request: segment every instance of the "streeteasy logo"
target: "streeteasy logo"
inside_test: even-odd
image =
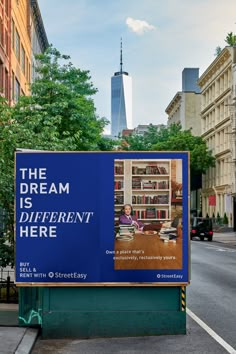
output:
[[[182,279],[183,277],[183,275],[179,274],[159,274],[158,272],[157,277],[158,278],[163,278],[161,279],[166,278],[177,278]]]
[[[49,272],[48,275],[50,278],[61,279],[81,279],[85,280],[87,278],[87,274],[75,272],[67,273],[53,272]]]

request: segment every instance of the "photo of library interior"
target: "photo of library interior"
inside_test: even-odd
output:
[[[146,159],[148,160],[140,159],[135,160],[127,159],[115,159],[114,164],[115,236],[115,243],[114,248],[115,252],[114,265],[115,270],[130,269],[182,269],[182,256],[183,252],[182,233],[182,213],[183,209],[182,200],[182,159]]]

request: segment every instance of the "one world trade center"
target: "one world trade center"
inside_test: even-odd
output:
[[[124,129],[132,129],[132,79],[126,71],[123,71],[122,48],[122,42],[121,40],[120,57],[120,72],[115,72],[111,79],[111,133],[113,138],[119,137]]]

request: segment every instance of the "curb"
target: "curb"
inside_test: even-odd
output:
[[[31,351],[35,343],[38,336],[39,330],[37,329],[27,328],[17,348],[16,349],[15,354],[29,354]]]

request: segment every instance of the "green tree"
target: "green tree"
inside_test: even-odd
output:
[[[221,222],[221,218],[219,212],[217,212],[217,214],[216,218],[217,224],[220,224]]]
[[[217,46],[215,50],[215,56],[217,56],[221,53],[222,49],[220,46]]]
[[[236,34],[233,34],[233,32],[229,32],[226,37],[224,41],[225,41],[228,46],[236,46]],[[215,56],[217,56],[221,53],[222,49],[220,46],[217,46],[215,50]]]
[[[150,125],[147,132],[144,136],[134,135],[133,137],[132,135],[124,138],[126,142],[123,146],[124,150],[135,151],[190,151],[190,164],[191,174],[204,174],[209,167],[215,166],[215,159],[212,155],[207,146],[205,141],[201,137],[197,136],[193,136],[190,130],[182,130],[181,124],[171,124],[169,128],[161,127],[159,131],[156,127]]]
[[[36,56],[39,63],[37,70],[39,77],[31,86],[31,96],[21,97],[20,101],[14,106],[13,113],[14,118],[20,125],[24,125],[26,130],[32,135],[31,144],[35,147],[35,142],[38,148],[45,149],[50,147],[55,150],[98,150],[102,139],[101,135],[107,122],[104,118],[98,119],[92,96],[97,92],[90,80],[89,71],[84,71],[74,67],[70,61],[70,57],[65,55],[61,55],[59,51],[50,46],[45,53]],[[28,140],[27,147],[30,147],[29,142]]]
[[[234,34],[232,33],[234,32],[229,32],[231,33],[228,33],[225,39],[225,42],[230,46],[235,46],[236,44],[236,35]]]
[[[0,266],[12,265],[14,257],[13,241],[14,229],[14,179],[13,175],[14,171],[14,155],[11,143],[14,139],[14,134],[11,128],[11,110],[4,99],[0,96],[0,213],[1,217],[0,232]]]
[[[103,138],[102,133],[107,121],[103,118],[98,118],[92,97],[97,91],[92,84],[89,72],[75,68],[69,60],[69,56],[63,55],[51,45],[44,54],[37,55],[38,64],[38,78],[31,86],[31,96],[21,96],[19,100],[13,107],[9,107],[1,97],[0,106],[0,211],[4,210],[5,214],[4,225],[0,239],[0,267],[9,264],[13,264],[14,244],[14,153],[17,148],[56,151],[65,151],[112,150],[116,142]]]
[[[224,225],[228,225],[228,218],[225,212],[223,218],[223,223]]]

